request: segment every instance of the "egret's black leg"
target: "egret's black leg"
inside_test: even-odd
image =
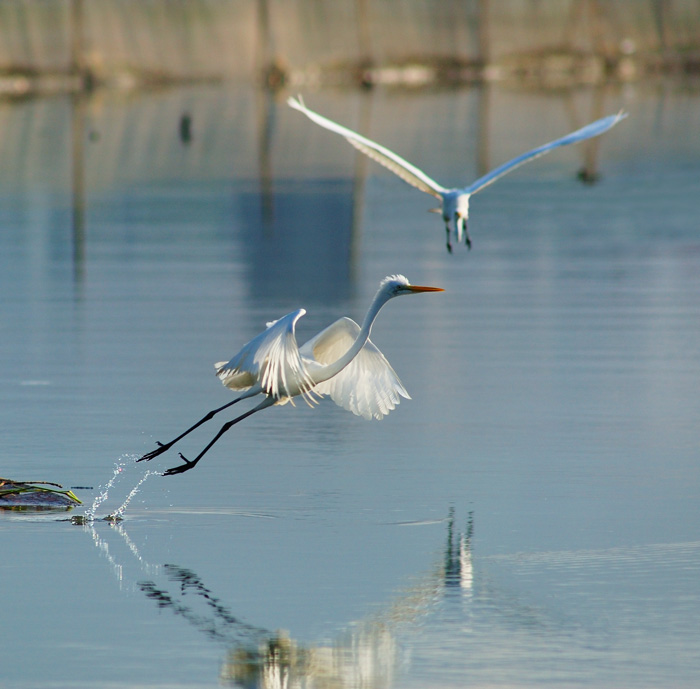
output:
[[[452,247],[450,239],[451,239],[451,231],[450,227],[448,223],[446,223],[446,247],[448,251],[448,253],[452,253]]]
[[[180,458],[184,461],[184,464],[166,470],[163,475],[168,476],[186,472],[194,467],[217,441],[234,425],[256,412],[274,404],[274,398],[267,397],[257,406],[223,425],[219,431],[209,443],[199,454],[195,459],[189,460],[181,453],[179,453]]]
[[[469,234],[468,232],[466,219],[464,223],[465,242],[468,249],[469,250],[471,250],[472,246],[472,242]]]
[[[150,460],[165,452],[181,439],[204,423],[210,420],[218,413],[238,402],[241,398],[240,397],[216,409],[209,412],[201,419],[196,423],[181,434],[166,444],[157,442],[158,448],[145,454],[137,460],[137,462]]]

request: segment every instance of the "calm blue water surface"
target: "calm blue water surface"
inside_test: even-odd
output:
[[[4,632],[0,653],[0,686],[21,688],[94,687],[696,687],[700,679],[700,136],[699,91],[666,85],[607,92],[531,93],[504,90],[307,92],[307,104],[400,152],[446,185],[464,182],[524,150],[623,107],[631,116],[601,140],[552,154],[511,174],[472,199],[470,228],[475,248],[446,254],[441,219],[425,212],[434,203],[275,99],[242,87],[188,89],[130,95],[103,93],[86,102],[57,98],[0,103],[0,329],[0,396],[4,432],[1,476],[18,480],[49,480],[73,487],[85,505],[68,512],[0,511]],[[413,396],[380,422],[367,422],[326,401],[316,408],[286,405],[254,415],[223,438],[194,471],[174,477],[147,475],[116,525],[99,520],[119,507],[149,471],[161,471],[180,462],[174,450],[145,465],[133,460],[232,398],[213,375],[213,362],[227,359],[271,320],[303,305],[308,312],[297,328],[302,341],[342,314],[360,320],[381,278],[400,271],[414,283],[443,286],[446,292],[392,301],[381,313],[372,334]],[[208,423],[181,443],[190,458],[211,439],[224,419]],[[177,122],[184,112],[192,117],[192,141],[180,141]],[[583,185],[575,174],[584,166],[600,175],[597,184]],[[68,521],[94,507],[97,520],[84,527]]]

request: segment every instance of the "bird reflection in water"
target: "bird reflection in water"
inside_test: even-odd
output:
[[[210,640],[226,648],[226,655],[220,670],[220,682],[226,686],[262,689],[281,689],[285,687],[314,687],[318,689],[368,687],[379,689],[393,685],[401,656],[397,636],[430,612],[442,597],[459,592],[468,598],[471,592],[473,577],[471,547],[473,531],[473,514],[469,514],[466,530],[462,533],[455,528],[454,509],[447,516],[447,538],[443,559],[424,575],[416,578],[413,585],[400,591],[393,601],[375,614],[354,623],[328,644],[301,644],[285,631],[272,631],[247,623],[234,614],[193,570],[172,564],[156,567],[145,562],[128,536],[123,523],[109,525],[110,533],[119,533],[149,579],[135,582],[138,589],[160,609],[170,611],[206,636]],[[106,556],[122,585],[125,569],[111,552],[92,524],[88,528],[98,549]]]
[[[466,529],[464,533],[455,532],[454,508],[451,508],[448,520],[448,538],[445,555],[444,580],[446,589],[457,588],[471,593],[473,582],[472,549],[473,525],[473,512],[469,513]]]

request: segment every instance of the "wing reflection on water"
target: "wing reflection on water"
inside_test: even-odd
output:
[[[117,533],[123,541],[110,550],[110,536],[98,534],[93,522],[85,527],[90,533],[96,546],[107,559],[121,586],[132,583],[162,610],[168,610],[202,633],[210,640],[227,650],[220,672],[220,681],[227,686],[269,689],[288,687],[342,688],[361,687],[382,688],[392,686],[401,660],[397,634],[417,622],[435,607],[452,588],[460,591],[467,601],[470,597],[473,581],[471,542],[473,531],[473,516],[470,512],[466,530],[462,535],[455,527],[454,510],[447,519],[447,540],[442,558],[410,587],[399,591],[394,601],[369,617],[353,622],[346,630],[329,641],[316,644],[300,644],[286,631],[273,631],[247,623],[235,615],[193,570],[172,564],[153,566],[143,559],[122,523],[110,524],[108,533]],[[123,546],[135,559],[138,570],[149,578],[126,582],[127,567],[114,554]]]

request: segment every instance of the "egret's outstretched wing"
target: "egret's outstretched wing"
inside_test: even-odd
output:
[[[298,100],[291,97],[287,101],[289,106],[303,113],[310,119],[325,128],[341,135],[352,145],[366,155],[391,171],[409,184],[440,199],[441,193],[447,190],[420,170],[399,156],[383,146],[364,137],[359,134],[336,123],[307,108],[300,96]]]
[[[587,125],[563,137],[543,145],[519,156],[499,166],[460,191],[464,193],[473,194],[489,185],[502,176],[523,164],[547,153],[555,148],[579,142],[602,134],[626,117],[627,113],[621,111],[617,114],[605,117]]]
[[[217,375],[224,385],[230,388],[242,390],[250,388],[257,383],[265,394],[278,399],[301,393],[306,396],[313,386],[303,363],[294,332],[296,321],[307,312],[303,308],[285,315],[276,321],[269,323],[267,329],[250,341],[229,361],[215,364]]]
[[[400,397],[411,399],[392,367],[378,348],[369,339],[360,352],[339,374],[315,387],[314,392],[329,395],[335,403],[359,416],[369,419],[380,419],[394,409],[400,402]],[[301,353],[304,358],[312,359],[321,364],[330,364],[342,356],[350,347],[357,338],[360,328],[351,318],[341,318],[332,324],[302,346]]]

